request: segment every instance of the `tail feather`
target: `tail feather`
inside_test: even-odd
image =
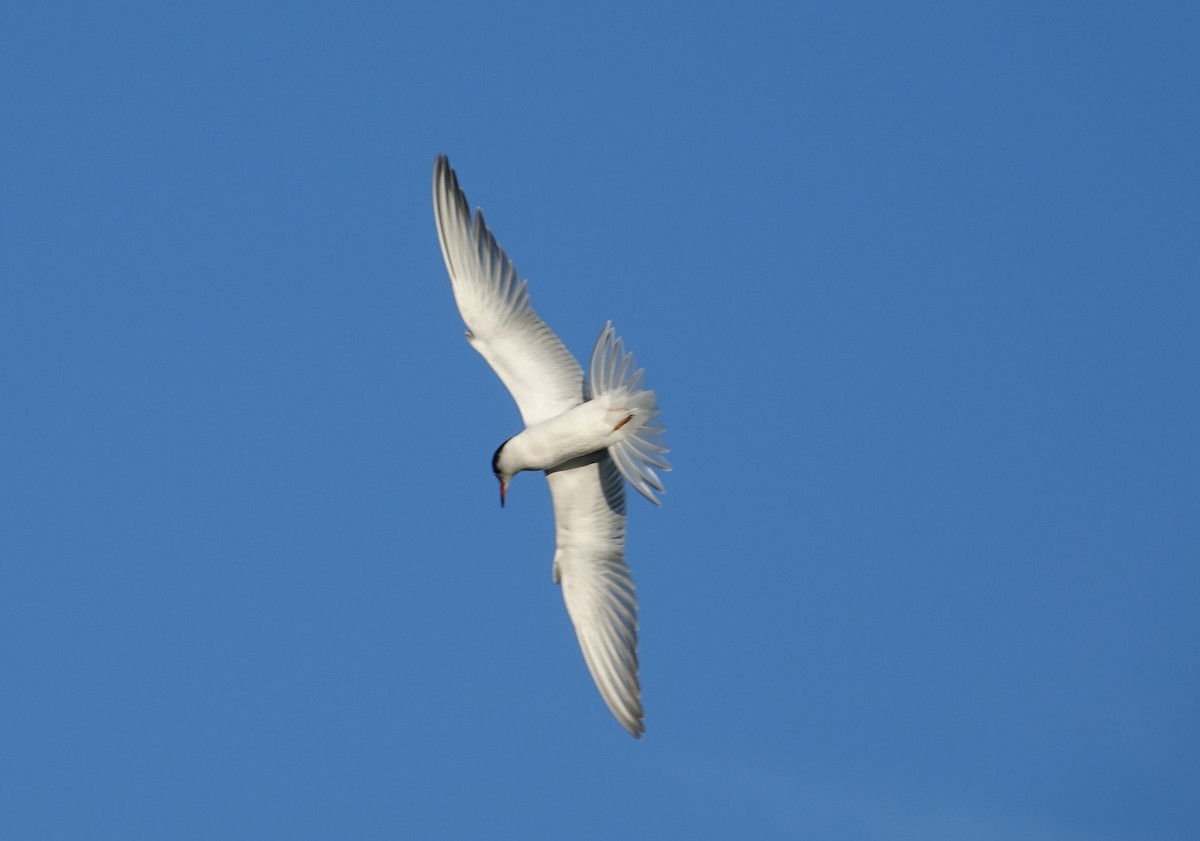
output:
[[[665,489],[655,470],[668,471],[672,469],[663,455],[670,451],[662,437],[666,429],[658,418],[660,412],[654,392],[641,388],[645,378],[644,370],[637,368],[633,352],[625,352],[623,340],[618,336],[609,321],[602,330],[594,348],[589,367],[588,386],[590,399],[612,394],[621,394],[621,405],[635,410],[635,419],[630,437],[608,448],[614,463],[631,486],[656,505],[662,505],[653,492],[664,493]]]

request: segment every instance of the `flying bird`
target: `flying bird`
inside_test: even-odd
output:
[[[544,470],[551,493],[556,529],[552,579],[561,586],[565,604],[593,680],[614,717],[637,739],[644,731],[637,658],[637,604],[634,584],[624,556],[626,529],[625,481],[657,506],[664,488],[656,471],[670,471],[655,392],[643,388],[644,375],[609,321],[601,330],[591,356],[587,377],[577,360],[533,310],[525,283],[486,225],[481,210],[472,213],[446,156],[437,156],[433,176],[433,203],[438,236],[457,305],[467,328],[466,337],[504,383],[517,405],[526,428],[502,443],[491,460],[503,507],[510,481],[519,471]]]

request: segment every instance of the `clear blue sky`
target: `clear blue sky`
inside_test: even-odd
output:
[[[1200,22],[1195,4],[606,4],[575,12],[558,3],[206,3],[6,3],[0,18],[0,830],[5,839],[282,839],[523,838],[1179,840],[1200,838]],[[580,356],[612,318],[660,394],[674,465],[663,510],[631,497],[629,557],[640,591],[646,739],[635,743],[612,719],[590,682],[549,571],[554,536],[544,480],[518,476],[501,511],[488,460],[520,420],[504,388],[464,339],[433,229],[429,178],[436,153],[445,152],[530,285],[537,310]]]

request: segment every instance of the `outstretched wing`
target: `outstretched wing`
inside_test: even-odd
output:
[[[433,179],[433,200],[438,236],[459,311],[468,328],[467,338],[498,375],[512,395],[527,427],[556,416],[582,402],[582,368],[550,328],[537,315],[530,303],[526,285],[485,224],[481,210],[472,217],[467,201],[445,156],[437,156]]]
[[[624,557],[625,529],[625,497],[622,477],[604,450],[575,460],[547,473],[556,521],[555,581],[561,584],[565,603],[592,678],[613,715],[637,739],[644,731],[638,672],[637,643],[637,604],[634,584]]]

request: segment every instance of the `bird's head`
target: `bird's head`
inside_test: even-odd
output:
[[[500,498],[501,506],[504,507],[507,487],[509,482],[516,471],[506,464],[506,455],[505,448],[508,443],[508,439],[495,450],[492,460],[492,469],[494,474],[500,485]]]

